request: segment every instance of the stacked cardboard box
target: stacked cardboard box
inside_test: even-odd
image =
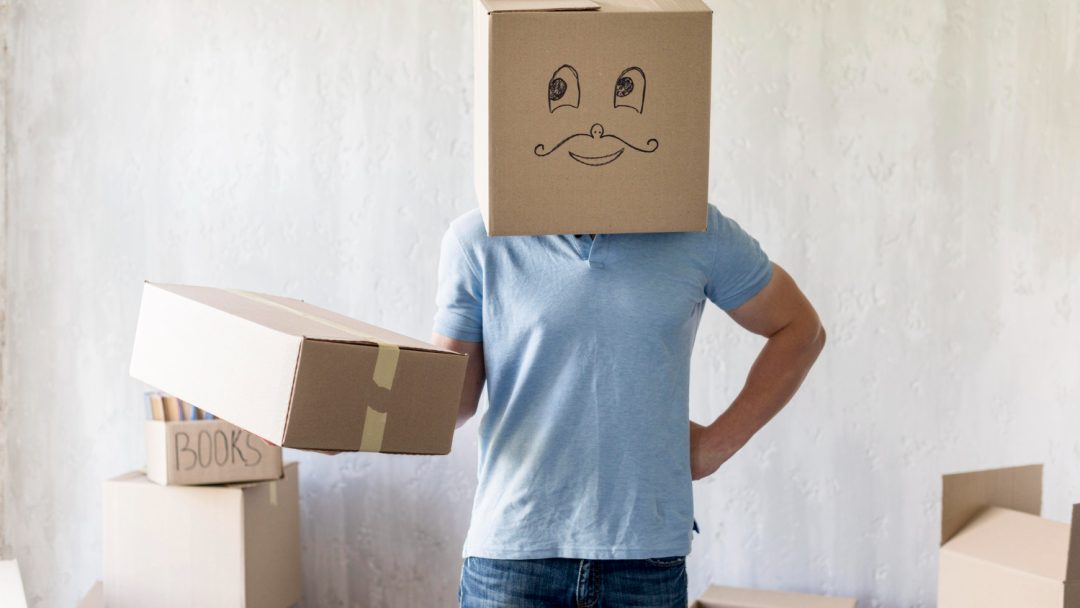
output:
[[[146,421],[147,472],[135,471],[104,482],[104,583],[93,588],[82,605],[119,608],[141,606],[199,606],[287,608],[299,601],[299,502],[296,464],[282,466],[282,448],[268,444],[223,420],[193,414],[199,410],[170,395],[149,394],[151,416],[170,419]]]
[[[158,607],[287,608],[300,600],[298,466],[282,463],[281,446],[318,450],[438,454],[449,453],[464,378],[466,357],[294,300],[236,290],[145,284],[131,365],[131,375],[168,394],[149,401],[153,420],[146,422],[147,470],[119,476],[104,483],[104,582],[98,593],[110,608]]]
[[[857,601],[853,598],[829,597],[804,594],[718,586],[709,586],[704,594],[691,604],[689,608],[857,608]]]
[[[1042,466],[1036,465],[948,475],[943,478],[942,529],[939,559],[939,608],[1080,608],[1080,505],[1073,505],[1071,525],[1041,518]]]
[[[152,482],[143,474],[135,471],[104,483],[104,596],[108,608],[162,607],[287,608],[300,600],[299,517],[298,466],[294,462],[285,466],[281,480],[214,486],[163,486]]]

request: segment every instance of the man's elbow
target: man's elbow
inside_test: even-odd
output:
[[[787,329],[790,333],[791,339],[799,345],[799,349],[811,360],[815,360],[824,349],[827,340],[826,331],[816,311],[807,301],[805,306],[789,325]]]
[[[824,349],[827,339],[826,330],[815,314],[815,329],[809,342],[808,350],[813,354],[813,358],[816,359]]]

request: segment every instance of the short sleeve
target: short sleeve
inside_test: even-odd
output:
[[[772,279],[772,264],[756,240],[742,229],[737,222],[726,217],[713,207],[710,220],[715,220],[715,230],[710,226],[709,234],[714,251],[711,266],[707,270],[706,296],[720,308],[729,311],[739,307],[761,291]]]
[[[437,308],[434,320],[434,332],[453,339],[471,342],[482,342],[482,283],[474,264],[469,258],[452,225],[446,232],[443,238],[438,269],[438,283],[436,299]]]

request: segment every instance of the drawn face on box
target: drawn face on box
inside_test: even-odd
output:
[[[604,108],[591,107],[582,104],[582,86],[609,87],[611,99],[610,110],[644,115],[648,82],[643,68],[636,66],[627,67],[606,82],[582,82],[578,71],[569,63],[556,68],[546,86],[548,111],[551,115],[560,112],[580,115],[579,122],[583,125],[599,119]],[[586,130],[570,133],[556,143],[538,143],[534,148],[534,154],[539,157],[548,157],[558,154],[564,154],[574,161],[592,167],[601,167],[615,162],[625,153],[651,154],[659,148],[659,140],[654,137],[638,143],[631,142],[619,134],[606,130],[602,122],[592,122]]]
[[[537,10],[545,0],[485,0],[477,24],[477,190],[490,235],[683,231],[704,229],[707,212],[709,145],[711,14],[698,0],[666,0],[662,3],[598,0],[599,10]],[[547,0],[561,7],[576,0]],[[660,11],[654,4],[675,8]]]

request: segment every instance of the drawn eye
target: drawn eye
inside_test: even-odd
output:
[[[567,89],[566,82],[561,78],[556,77],[551,80],[549,84],[548,97],[549,101],[558,101],[564,96]]]
[[[562,65],[554,72],[548,84],[548,96],[549,112],[553,112],[558,108],[566,106],[578,108],[580,100],[580,92],[578,74],[571,65]]]
[[[639,67],[631,67],[626,69],[620,74],[615,83],[613,101],[614,107],[627,107],[635,109],[639,113],[643,112],[646,83],[644,72]]]

